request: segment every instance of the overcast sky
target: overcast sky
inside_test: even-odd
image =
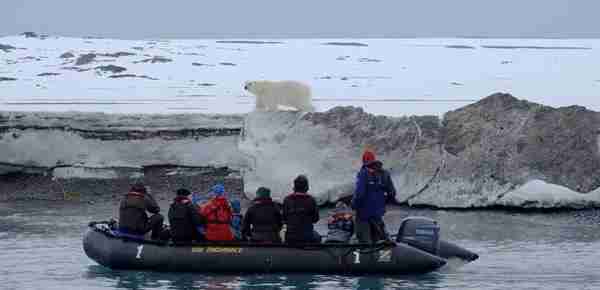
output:
[[[210,38],[329,37],[467,37],[474,36],[483,37],[600,38],[600,1],[596,0],[373,0],[366,1],[310,0],[297,1],[275,0],[237,0],[96,0],[1,0],[0,11],[0,36],[9,35],[30,31],[67,36],[95,36],[130,39],[147,38]]]

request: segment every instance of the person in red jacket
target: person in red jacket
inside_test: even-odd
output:
[[[200,207],[200,213],[206,219],[205,239],[209,241],[230,241],[234,240],[234,236],[230,226],[233,216],[233,211],[225,194],[224,186],[221,184],[216,184],[211,191],[214,196]]]

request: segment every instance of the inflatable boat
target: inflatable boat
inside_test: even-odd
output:
[[[88,257],[102,265],[114,269],[132,269],[166,271],[203,272],[297,272],[324,273],[362,273],[395,274],[420,273],[433,271],[445,265],[450,258],[457,258],[469,262],[477,259],[478,255],[447,241],[439,240],[439,228],[434,220],[413,217],[404,219],[395,241],[389,240],[373,244],[347,243],[298,244],[294,245],[280,244],[259,244],[241,241],[235,242],[176,244],[169,242],[138,239],[120,236],[114,229],[114,225],[106,222],[91,222],[83,238],[83,248]]]

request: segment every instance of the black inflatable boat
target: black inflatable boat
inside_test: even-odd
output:
[[[255,244],[247,242],[199,243],[184,245],[177,245],[167,242],[140,240],[118,236],[107,222],[91,222],[83,240],[83,247],[87,256],[103,266],[115,269],[144,269],[162,271],[208,272],[301,272],[324,273],[360,273],[397,274],[429,272],[440,268],[451,258],[458,258],[469,262],[478,259],[477,255],[454,244],[438,239],[439,228],[435,222],[426,218],[413,218],[403,220],[396,241],[390,241],[374,244],[307,244],[297,245],[275,244]]]

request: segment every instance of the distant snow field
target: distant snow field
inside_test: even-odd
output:
[[[254,98],[243,91],[243,82],[250,79],[297,80],[312,85],[314,103],[319,112],[340,105],[362,106],[367,112],[394,116],[434,114],[438,115],[465,105],[497,91],[508,92],[531,101],[553,106],[582,105],[594,110],[600,110],[600,40],[590,39],[555,40],[517,39],[355,39],[349,40],[327,39],[241,40],[122,40],[86,38],[8,36],[0,38],[0,109],[15,111],[98,111],[110,113],[173,113],[190,112],[213,113],[245,113],[254,109]]]

